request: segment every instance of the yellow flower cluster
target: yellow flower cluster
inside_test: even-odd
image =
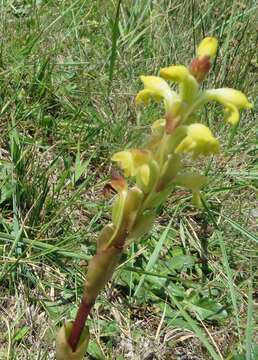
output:
[[[136,95],[136,104],[148,105],[151,100],[159,102],[163,100],[165,111],[164,118],[153,122],[150,141],[145,148],[140,150],[136,149],[119,152],[113,155],[112,160],[118,162],[119,166],[123,169],[126,176],[136,177],[136,182],[139,189],[144,192],[146,198],[145,207],[156,205],[163,199],[162,192],[166,194],[176,185],[180,184],[192,189],[195,202],[200,206],[199,190],[206,182],[201,175],[195,176],[183,173],[181,157],[185,153],[191,153],[193,161],[202,155],[207,156],[218,153],[220,149],[219,141],[215,138],[210,129],[198,121],[198,112],[202,106],[211,101],[215,101],[223,105],[226,119],[231,125],[236,125],[240,119],[239,110],[252,108],[252,105],[241,91],[229,88],[225,88],[202,90],[200,83],[206,76],[209,71],[212,58],[216,57],[218,42],[214,37],[206,37],[200,44],[197,50],[197,56],[188,67],[181,65],[174,65],[160,69],[160,76],[140,76],[140,78],[145,88]],[[168,82],[175,83],[178,87],[178,92],[172,90]]]

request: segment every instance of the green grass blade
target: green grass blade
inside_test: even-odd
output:
[[[122,0],[118,0],[117,6],[116,9],[116,14],[114,23],[112,29],[112,44],[110,60],[109,71],[109,79],[108,94],[110,94],[111,90],[111,86],[113,77],[115,62],[117,55],[117,42],[119,34],[119,26],[118,28],[119,20],[119,16]]]
[[[253,330],[253,300],[252,296],[253,292],[252,279],[249,280],[248,293],[248,305],[247,318],[246,337],[246,360],[253,360],[252,340]]]
[[[157,261],[158,260],[159,254],[165,241],[166,240],[169,229],[170,229],[172,220],[170,220],[170,221],[166,228],[162,234],[154,249],[153,253],[151,255],[146,267],[145,271],[149,272],[153,268]],[[134,295],[136,297],[144,281],[146,275],[142,275],[138,284],[135,290]]]
[[[238,312],[237,302],[237,298],[234,286],[233,278],[229,263],[224,240],[221,231],[216,230],[215,234],[219,241],[220,246],[222,254],[223,265],[226,272],[228,284],[230,292],[230,295],[234,311],[234,313],[236,320],[237,328],[239,336],[240,338],[240,324]]]
[[[184,319],[186,320],[191,327],[194,332],[200,340],[210,354],[213,360],[223,360],[217,353],[213,347],[207,339],[207,335],[205,334],[191,317],[171,293],[168,289],[166,289],[171,299],[175,304],[179,310]]]
[[[257,236],[241,226],[241,225],[234,221],[224,215],[223,217],[224,217],[228,224],[229,224],[236,230],[245,237],[246,237],[250,240],[255,241],[257,244],[258,242],[258,236]]]

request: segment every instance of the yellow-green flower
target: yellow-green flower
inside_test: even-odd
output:
[[[206,156],[214,153],[218,153],[220,148],[218,140],[213,136],[209,128],[202,124],[198,123],[195,123],[187,126],[186,131],[187,135],[186,136],[177,147],[175,150],[175,153],[188,153],[186,152],[192,153],[192,158],[195,159],[200,155],[204,155]]]
[[[136,103],[138,104],[142,103],[146,105],[147,105],[150,99],[152,98],[157,101],[158,101],[164,100],[164,102],[166,110],[170,109],[173,105],[174,100],[178,99],[178,95],[173,91],[171,89],[165,80],[159,77],[155,76],[140,76],[140,78],[144,85],[144,90],[142,90],[137,94],[136,99]]]
[[[225,111],[226,120],[233,125],[238,123],[240,117],[239,113],[239,109],[249,109],[253,107],[253,106],[248,100],[246,96],[240,91],[234,89],[228,88],[222,88],[218,89],[212,89],[204,92],[206,100],[214,100],[220,102],[225,107],[224,111]]]
[[[176,66],[171,66],[164,68],[163,67],[160,71],[160,76],[166,80],[172,81],[176,83],[179,83],[179,92],[180,96],[183,101],[187,101],[189,103],[193,101],[195,99],[198,92],[199,86],[196,80],[191,74],[190,72],[185,66],[181,65],[174,65]]]
[[[126,176],[135,176],[136,174],[142,166],[148,164],[151,158],[151,152],[147,150],[133,149],[131,150],[118,152],[113,155],[111,159],[116,162],[118,162],[119,167],[121,167],[124,171]]]

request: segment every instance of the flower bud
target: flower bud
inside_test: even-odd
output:
[[[197,49],[197,54],[198,58],[202,58],[207,57],[212,58],[216,56],[218,46],[218,42],[216,38],[212,37],[207,37],[202,40]]]
[[[201,58],[197,58],[193,59],[189,69],[191,73],[196,79],[199,83],[200,82],[205,78],[208,73],[210,69],[211,64],[210,59],[208,56],[205,56]]]

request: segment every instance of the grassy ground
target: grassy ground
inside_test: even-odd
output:
[[[115,20],[117,5],[115,1],[66,0],[62,1],[6,0],[0,4],[1,27],[0,50],[0,112],[1,116],[0,181],[1,190],[0,203],[0,359],[53,359],[55,331],[65,319],[74,317],[82,291],[88,258],[95,252],[95,239],[103,224],[108,222],[110,200],[103,197],[102,188],[113,172],[109,157],[117,150],[143,143],[150,122],[157,118],[159,110],[155,106],[144,113],[135,108],[134,96],[140,87],[138,76],[142,74],[157,74],[160,67],[176,63],[188,63],[194,55],[195,46],[206,34],[219,38],[220,48],[211,76],[204,86],[228,86],[244,91],[254,103],[257,89],[257,6],[254,1],[198,1],[146,0],[122,1],[118,25]],[[240,125],[235,130],[225,124],[218,107],[209,107],[203,115],[203,121],[211,126],[223,145],[223,152],[211,161],[201,161],[199,165],[211,180],[205,191],[209,209],[201,211],[191,207],[190,193],[177,189],[164,207],[159,209],[153,232],[129,249],[112,281],[99,298],[89,323],[92,336],[88,359],[239,359],[255,359],[257,336],[254,313],[257,308],[257,238],[255,234],[258,214],[255,206],[257,175],[255,168],[255,110],[243,113]]]

